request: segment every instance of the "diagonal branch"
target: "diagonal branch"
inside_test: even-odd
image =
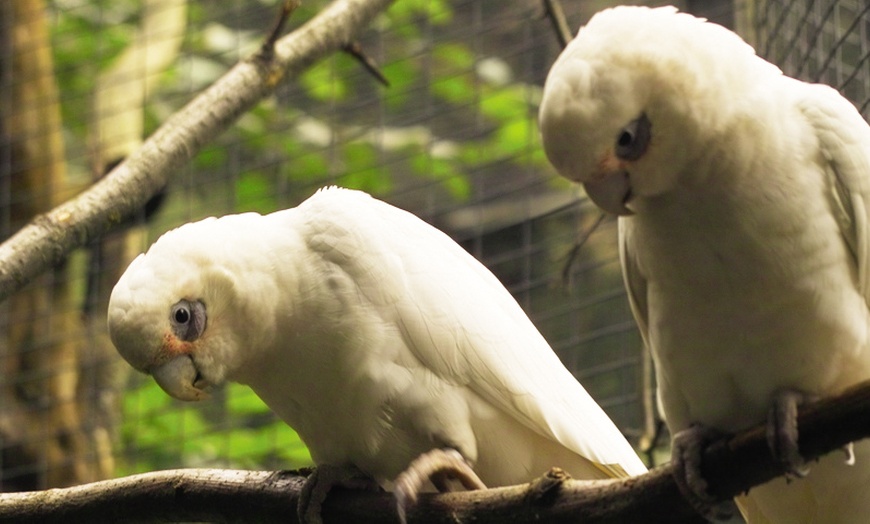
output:
[[[240,62],[214,84],[165,122],[140,148],[108,175],[77,197],[36,218],[0,246],[0,301],[7,298],[43,271],[59,263],[73,250],[96,238],[118,224],[142,205],[166,184],[173,172],[183,166],[205,145],[226,129],[240,116],[269,94],[283,78],[294,75],[355,39],[375,16],[385,10],[394,0],[336,0],[309,22],[291,34],[275,41],[273,53]]]
[[[353,41],[343,47],[343,51],[352,57],[360,63],[366,71],[370,73],[373,77],[385,87],[390,87],[390,83],[376,63],[370,56],[366,54],[361,45],[358,41]]]
[[[545,12],[545,16],[550,19],[553,28],[558,41],[563,49],[567,46],[572,39],[572,33],[568,24],[566,17],[562,8],[560,0],[543,0]]]
[[[74,487],[37,492],[0,494],[0,522],[41,523],[80,521],[144,521],[297,522],[295,508],[306,473],[221,470],[173,470],[138,475]],[[634,478],[605,481],[573,481],[557,468],[530,484],[470,492],[422,495],[416,507],[409,511],[409,520],[418,524],[443,524],[459,522],[494,523],[546,522],[555,524],[582,522],[590,524],[634,522],[655,523],[697,523],[704,522],[683,499],[673,479],[673,468],[664,466]],[[704,454],[703,471],[713,493],[724,500],[786,473],[768,450],[763,424],[709,445]],[[870,382],[865,382],[836,397],[802,406],[798,415],[801,452],[809,461],[853,441],[870,436]],[[323,509],[324,523],[355,522],[361,524],[399,522],[392,494],[335,490],[329,495]]]

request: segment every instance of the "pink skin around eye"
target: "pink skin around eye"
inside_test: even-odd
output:
[[[598,162],[597,178],[600,178],[606,175],[606,174],[624,170],[627,164],[625,161],[621,160],[614,155],[612,151],[608,150],[600,158]]]
[[[160,349],[159,356],[159,360],[167,360],[179,354],[190,354],[193,350],[193,343],[179,340],[176,336],[169,332],[166,332],[163,337],[163,343]]]

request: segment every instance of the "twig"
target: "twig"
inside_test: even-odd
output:
[[[563,50],[572,39],[572,33],[566,19],[560,0],[543,0],[544,7],[546,16],[550,19],[557,38]]]
[[[275,49],[275,45],[283,32],[286,24],[292,14],[301,4],[301,0],[285,0],[281,6],[281,10],[274,26],[261,46],[259,51],[256,56],[265,62],[271,61],[274,56]]]
[[[296,522],[295,506],[307,473],[222,470],[174,470],[138,475],[74,487],[36,492],[0,494],[0,522],[45,523],[79,521],[141,521],[170,520],[238,522]],[[636,522],[653,523],[697,523],[704,522],[683,499],[673,478],[673,468],[667,465],[630,479],[603,481],[572,480],[557,469],[530,484],[469,492],[423,495],[407,516],[416,524],[443,524],[459,522],[494,523],[546,522],[555,524],[582,522],[589,524]],[[764,424],[715,442],[705,450],[701,468],[711,492],[723,501],[785,473],[783,466],[768,450]],[[843,447],[847,443],[870,436],[870,382],[865,382],[836,397],[801,406],[798,417],[801,453],[808,461]],[[323,507],[324,523],[355,522],[361,524],[398,522],[392,494],[338,490],[331,491]]]
[[[342,48],[343,51],[351,56],[361,63],[364,68],[377,79],[380,83],[386,87],[391,87],[389,82],[380,70],[377,65],[364,51],[358,41],[353,41]]]
[[[567,255],[567,259],[562,270],[562,280],[563,286],[570,288],[571,282],[571,271],[581,249],[588,240],[593,232],[597,229],[607,216],[604,212],[600,212],[595,221],[589,228],[585,229],[576,241]]]

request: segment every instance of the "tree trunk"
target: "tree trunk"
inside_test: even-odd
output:
[[[0,318],[5,334],[0,343],[0,490],[36,489],[52,486],[63,486],[99,479],[99,474],[87,463],[88,448],[76,403],[77,368],[77,345],[81,343],[82,331],[70,291],[68,267],[62,263],[37,279],[3,305]],[[57,87],[55,83],[49,38],[44,18],[43,0],[12,0],[0,3],[0,30],[2,34],[0,76],[3,94],[0,105],[0,191],[4,203],[0,228],[5,239],[34,216],[50,209],[70,196],[67,184]]]

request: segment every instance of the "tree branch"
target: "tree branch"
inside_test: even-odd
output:
[[[280,12],[272,31],[268,35],[261,46],[259,52],[259,58],[266,61],[273,60],[275,45],[283,32],[287,22],[292,14],[301,4],[301,0],[285,0],[282,4]]]
[[[559,0],[543,0],[543,4],[545,12],[545,16],[550,19],[553,28],[558,41],[563,49],[569,44],[572,39],[572,33],[567,21],[564,11]]]
[[[366,71],[370,73],[373,77],[385,87],[390,87],[390,83],[373,59],[367,55],[358,41],[353,41],[343,47],[343,51],[352,57],[360,63]]]
[[[336,0],[304,26],[275,42],[273,52],[264,59],[262,53],[239,63],[213,85],[165,122],[141,147],[107,176],[77,197],[34,219],[0,246],[0,300],[7,298],[43,271],[59,263],[73,250],[98,237],[138,209],[168,181],[171,173],[185,164],[204,146],[272,91],[283,78],[297,74],[315,62],[351,42],[376,15],[386,9],[394,0]]]
[[[307,473],[216,470],[204,469],[155,472],[69,488],[27,493],[0,494],[0,522],[138,521],[173,520],[233,522],[296,522],[296,502]],[[673,469],[667,465],[635,478],[604,481],[573,481],[557,468],[529,484],[480,491],[424,495],[407,516],[416,524],[443,524],[459,522],[492,523],[515,523],[537,521],[552,523],[677,523],[704,522],[683,499],[673,479]],[[704,454],[703,470],[712,492],[723,501],[785,473],[768,449],[763,424],[709,445]],[[809,461],[870,435],[870,382],[865,382],[836,397],[803,406],[799,411],[800,450]],[[354,522],[362,524],[398,522],[392,494],[335,490],[329,495],[323,509],[324,523]]]

